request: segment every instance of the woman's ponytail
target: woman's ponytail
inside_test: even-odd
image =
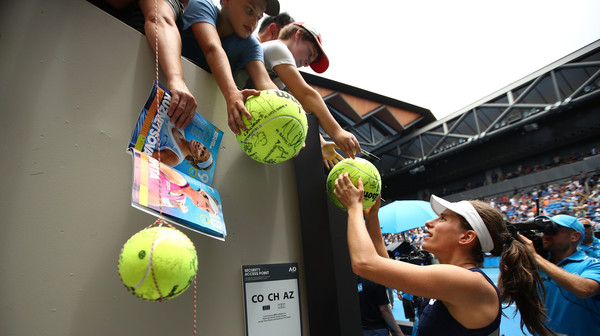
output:
[[[500,271],[500,277],[498,284],[502,299],[505,305],[508,306],[515,303],[520,313],[521,317],[520,325],[522,332],[524,325],[530,333],[537,335],[557,335],[543,323],[547,320],[546,310],[544,306],[544,300],[545,292],[543,283],[539,274],[535,257],[529,249],[524,244],[514,238],[507,233],[502,235],[502,252],[499,265]]]
[[[550,335],[557,335],[544,324],[547,319],[544,304],[545,289],[539,274],[535,256],[523,243],[517,240],[509,233],[502,215],[488,204],[480,201],[470,201],[486,225],[494,243],[494,248],[490,253],[495,256],[500,256],[500,277],[498,281],[498,287],[505,306],[515,303],[521,315],[520,327],[523,332],[524,325],[530,333],[543,336]],[[478,245],[474,252],[478,254],[475,260],[482,261],[484,255]]]

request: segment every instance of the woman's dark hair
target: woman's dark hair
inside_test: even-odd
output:
[[[501,214],[487,203],[479,201],[469,201],[480,215],[490,234],[494,243],[494,248],[490,253],[495,256],[500,256],[499,270],[500,274],[498,285],[502,300],[507,307],[515,303],[521,315],[520,327],[523,332],[524,325],[530,333],[543,336],[548,335],[558,335],[545,325],[547,317],[543,298],[545,294],[544,286],[539,274],[534,254],[522,243],[512,237]],[[482,265],[484,257],[479,241],[477,241],[473,250],[473,256],[478,264]],[[466,228],[472,230],[469,224],[462,220]],[[541,297],[539,292],[541,289]]]

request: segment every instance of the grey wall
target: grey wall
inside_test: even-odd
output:
[[[0,91],[2,95],[0,142],[2,157],[0,180],[3,190],[0,201],[3,228],[0,241],[0,335],[179,335],[192,333],[193,293],[191,289],[174,300],[162,303],[146,302],[128,293],[121,283],[117,271],[117,257],[124,242],[133,234],[152,223],[155,218],[132,208],[130,204],[132,160],[125,148],[136,118],[150,91],[154,75],[154,55],[144,37],[83,0],[28,1],[6,1],[0,3]],[[245,330],[241,265],[298,262],[301,270],[301,292],[305,292],[294,163],[290,161],[276,166],[260,165],[244,155],[227,125],[224,101],[212,77],[188,62],[184,62],[186,81],[199,103],[198,112],[225,131],[213,185],[221,194],[228,234],[227,241],[223,242],[184,230],[195,244],[199,259],[198,284],[198,326],[202,335],[243,335]],[[302,295],[304,334],[308,334],[306,298]]]

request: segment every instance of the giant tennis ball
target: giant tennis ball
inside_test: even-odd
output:
[[[252,117],[249,121],[244,115],[242,118],[247,129],[236,137],[243,151],[253,159],[261,163],[274,164],[285,161],[297,155],[305,141],[307,133],[307,118],[301,105],[293,96],[286,92],[278,90],[262,90],[259,96],[250,96],[246,101],[245,106]]]
[[[373,205],[381,191],[381,177],[376,167],[370,161],[360,158],[354,158],[356,159],[347,158],[337,163],[331,170],[327,179],[327,190],[330,198],[334,204],[343,210],[346,210],[340,202],[333,192],[335,188],[335,181],[339,176],[341,174],[348,172],[350,179],[355,186],[357,186],[359,177],[362,178],[364,188],[363,209],[366,209]]]
[[[160,301],[171,299],[179,295],[187,289],[193,280],[197,270],[198,264],[195,247],[189,238],[179,230],[169,227],[151,227],[138,232],[129,239],[122,248],[119,258],[118,270],[123,283],[131,293],[145,300]]]

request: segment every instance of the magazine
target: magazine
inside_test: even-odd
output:
[[[196,113],[191,123],[183,130],[177,129],[167,115],[171,100],[171,96],[168,90],[155,81],[152,91],[139,116],[128,147],[134,148],[158,160],[159,154],[157,150],[160,141],[160,161],[191,177],[196,179],[205,184],[212,185],[215,168],[215,164],[220,144],[223,136],[223,132],[200,115]],[[157,94],[159,98],[158,112],[155,98]]]
[[[135,149],[131,149],[134,162],[132,192],[132,206],[160,218],[161,213],[167,221],[224,241],[226,234],[226,228],[224,222],[220,196],[216,190],[182,173]]]
[[[226,233],[220,197],[217,191],[211,187],[215,169],[215,164],[223,134],[218,128],[196,113],[191,123],[183,130],[177,129],[169,119],[167,112],[170,104],[171,96],[169,92],[155,81],[152,91],[137,120],[128,148],[133,157],[132,206],[158,217],[163,217],[170,222],[224,241]],[[158,94],[159,100],[158,107],[155,99]]]

